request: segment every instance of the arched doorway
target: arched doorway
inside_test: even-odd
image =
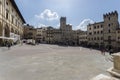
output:
[[[5,38],[6,37],[10,37],[10,30],[7,24],[4,29]]]

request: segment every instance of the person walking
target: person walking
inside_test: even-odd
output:
[[[8,47],[8,50],[10,50],[11,46],[10,42],[7,43]]]
[[[106,50],[104,48],[103,51],[103,55],[105,55]]]
[[[101,54],[105,56],[105,49],[101,49]]]
[[[110,55],[113,54],[113,49],[110,49],[109,53]]]

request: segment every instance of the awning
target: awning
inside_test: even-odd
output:
[[[3,39],[14,40],[15,38],[6,37],[0,36],[0,39]]]

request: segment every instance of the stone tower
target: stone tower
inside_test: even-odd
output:
[[[115,12],[108,13],[103,15],[104,21],[104,30],[103,28],[104,34],[104,43],[107,48],[111,49],[111,48],[116,46],[116,29],[119,28],[118,15],[117,11],[113,11]]]
[[[66,26],[66,17],[61,17],[60,20],[60,28],[61,30],[65,30]]]

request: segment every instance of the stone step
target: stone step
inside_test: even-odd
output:
[[[115,78],[113,77],[107,76],[103,74],[101,74],[97,76],[90,80],[120,80],[120,79]]]

